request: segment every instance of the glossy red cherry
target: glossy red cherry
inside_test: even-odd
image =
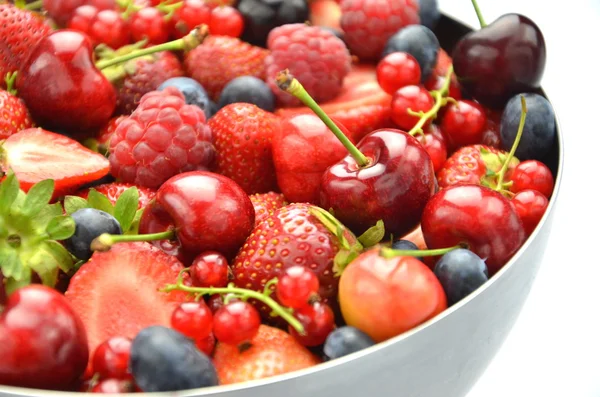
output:
[[[212,9],[208,26],[209,28],[210,34],[234,37],[240,37],[244,29],[244,20],[242,15],[236,8],[229,6],[219,6]]]
[[[169,27],[167,22],[163,13],[156,8],[152,7],[145,7],[133,14],[130,21],[130,32],[134,42],[137,42],[143,40],[147,40],[148,44],[160,44],[169,40]]]
[[[527,160],[518,164],[509,179],[514,183],[510,187],[510,192],[517,193],[529,189],[536,190],[548,198],[551,196],[554,186],[554,179],[551,171],[545,164],[536,160]]]
[[[93,373],[101,379],[130,379],[131,375],[129,372],[129,360],[132,341],[128,338],[124,337],[112,337],[99,345],[93,355],[92,360]]]
[[[30,285],[19,289],[10,295],[0,315],[0,384],[43,389],[62,390],[74,385],[75,381],[79,379],[85,371],[89,357],[87,340],[84,325],[62,294],[48,287],[40,285]]]
[[[35,48],[18,76],[17,84],[19,95],[25,102],[34,119],[41,125],[48,129],[67,132],[77,132],[98,129],[104,126],[113,114],[116,103],[116,95],[113,86],[95,66],[93,62],[93,48],[90,39],[83,33],[71,30],[58,30],[43,38]]]
[[[186,35],[195,27],[204,24],[209,24],[211,16],[211,8],[202,0],[183,0],[183,5],[175,11],[170,21],[170,34],[175,38],[180,38]]]
[[[378,82],[383,90],[392,95],[400,88],[410,85],[418,85],[421,80],[421,70],[418,62],[412,55],[402,52],[395,52],[388,55],[381,60],[377,66],[376,72]]]
[[[208,251],[197,256],[194,260],[190,268],[190,273],[194,286],[199,287],[215,287],[217,288],[226,286],[229,280],[229,266],[226,258],[220,253],[213,251]]]
[[[451,104],[445,109],[444,114],[441,120],[441,128],[447,140],[448,146],[453,150],[460,147],[476,144],[482,141],[483,134],[487,125],[487,120],[484,108],[479,104],[473,101],[467,100],[459,100],[455,103]]]
[[[523,190],[517,193],[512,199],[512,201],[523,224],[527,236],[531,235],[531,234],[538,225],[546,210],[548,205],[548,199],[539,191],[529,189],[527,190]]]
[[[409,114],[409,110],[416,112],[420,111],[425,112],[429,111],[434,105],[434,100],[430,93],[423,86],[412,85],[401,88],[393,95],[391,117],[393,122],[402,129],[409,132],[419,121],[421,117]],[[429,125],[430,121],[426,122],[425,126]]]
[[[423,133],[416,136],[417,139],[429,155],[432,161],[434,171],[436,174],[443,166],[447,158],[447,152],[446,141],[439,128],[437,125],[431,124]]]
[[[427,247],[431,249],[445,248],[460,244],[467,244],[469,249],[485,260],[491,276],[501,269],[522,245],[526,237],[523,225],[513,205],[501,194],[489,188],[477,185],[456,185],[444,189],[435,194],[427,204],[423,212],[421,226]]]

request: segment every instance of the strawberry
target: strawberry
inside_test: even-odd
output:
[[[116,116],[110,119],[106,125],[96,133],[96,137],[95,137],[97,148],[99,153],[106,155],[108,154],[108,150],[110,146],[110,140],[116,129],[119,123],[124,120],[128,116],[123,115],[119,116]]]
[[[255,212],[255,225],[257,225],[269,216],[273,214],[276,210],[288,204],[287,203],[283,194],[274,192],[269,192],[267,193],[253,194],[249,196],[254,208]]]
[[[52,31],[51,26],[46,25],[42,16],[26,10],[21,9],[11,4],[0,4],[0,79],[12,72],[19,70],[20,66],[24,64],[31,52],[38,42]]]
[[[209,120],[208,124],[214,136],[214,144],[216,151],[216,172],[226,176],[238,183],[248,194],[268,192],[277,188],[277,183],[271,151],[271,143],[273,135],[280,129],[280,122],[278,117],[271,113],[263,110],[255,105],[246,103],[233,103],[222,108]]]
[[[27,192],[32,185],[45,179],[53,179],[55,184],[54,197],[58,197],[73,191],[85,184],[99,179],[108,174],[109,170],[109,162],[104,156],[88,149],[75,140],[62,135],[36,128],[30,128],[12,135],[4,141],[0,149],[0,166],[2,171],[6,173],[11,168],[20,182],[21,189]]]
[[[321,108],[331,117],[342,123],[350,131],[353,142],[358,142],[365,135],[377,129],[391,126],[390,116],[391,108],[391,96],[381,89],[377,81],[376,70],[373,66],[361,65],[354,65],[352,71],[346,76],[341,92],[335,99],[320,104]],[[308,107],[299,107],[295,108],[281,108],[275,113],[283,117],[301,113],[313,113]]]
[[[107,197],[111,204],[115,205],[121,194],[135,185],[129,183],[117,182],[113,182],[92,187],[97,192]],[[136,186],[139,196],[137,209],[145,208],[156,195],[156,190],[140,186]],[[87,188],[77,192],[76,195],[87,200],[89,193],[92,188]]]
[[[99,344],[111,337],[116,336],[134,338],[141,329],[153,325],[170,326],[170,321],[173,310],[181,303],[189,299],[186,293],[175,291],[169,293],[159,292],[160,288],[175,282],[183,266],[175,257],[169,255],[147,243],[119,243],[106,252],[95,252],[89,261],[82,266],[73,277],[65,294],[72,307],[82,320],[87,330],[89,351],[94,352]]]
[[[24,129],[31,128],[33,124],[31,117],[23,101],[8,91],[0,90],[0,140],[5,139],[14,134]]]
[[[442,168],[437,175],[439,187],[444,188],[458,184],[473,184],[487,186],[491,186],[496,183],[494,175],[501,169],[508,154],[507,152],[488,146],[477,144],[463,147],[456,151],[447,159]],[[519,160],[513,156],[505,178],[508,179],[515,167],[519,164]]]
[[[261,325],[257,335],[252,339],[251,345],[248,349],[241,351],[237,346],[218,343],[214,355],[213,361],[221,384],[230,384],[265,378],[311,367],[320,363],[319,359],[297,341],[294,337],[282,330],[265,325]]]
[[[201,45],[186,54],[184,65],[186,74],[198,81],[206,90],[213,100],[217,101],[222,90],[228,82],[239,76],[252,76],[265,80],[266,73],[264,61],[269,52],[268,50],[248,44],[236,38],[221,36],[209,36]]]

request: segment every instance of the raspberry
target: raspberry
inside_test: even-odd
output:
[[[334,98],[339,94],[345,77],[351,69],[351,56],[343,41],[330,32],[321,28],[302,24],[289,24],[273,29],[269,35],[267,44],[272,53],[266,58],[267,76],[267,81],[280,102],[285,105],[299,105],[300,101],[291,95],[284,92],[277,88],[275,78],[281,70],[288,69],[298,80],[317,102],[324,102]]]
[[[143,96],[138,107],[131,115],[120,122],[110,142],[110,162],[112,175],[122,181],[152,188],[157,188],[169,178],[179,173],[196,170],[206,170],[215,156],[211,130],[201,109],[193,105],[186,105],[184,95],[172,87],[168,87],[161,91],[153,91]]]
[[[345,33],[345,40],[353,54],[364,60],[378,60],[381,56],[386,43],[389,38],[404,26],[420,23],[418,0],[342,0],[340,4],[342,11],[341,26]]]

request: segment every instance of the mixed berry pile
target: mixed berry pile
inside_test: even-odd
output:
[[[553,107],[538,91],[545,65],[545,42],[537,25],[525,16],[510,13],[487,25],[477,9],[482,28],[463,37],[446,53],[435,33],[441,18],[435,1],[401,0],[166,0],[42,0],[0,4],[0,73],[5,77],[0,90],[0,385],[98,393],[174,391],[244,382],[299,370],[361,350],[419,326],[471,294],[508,263],[541,221],[555,186],[551,166],[557,137]]]

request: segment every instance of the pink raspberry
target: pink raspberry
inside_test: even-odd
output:
[[[345,33],[345,40],[352,53],[363,60],[379,60],[387,40],[399,30],[408,25],[420,23],[418,0],[342,0],[340,4],[342,12],[341,26]]]
[[[309,26],[305,24],[288,24],[273,29],[268,36],[267,44],[272,53],[265,59],[267,70],[267,82],[281,103],[290,106],[300,104],[299,100],[289,94],[282,91],[276,86],[275,79],[280,70],[288,69],[298,80],[312,97],[318,102],[323,102],[333,99],[339,94],[345,77],[351,69],[351,57],[347,48],[343,41],[330,32],[315,26]]]
[[[196,170],[207,170],[215,156],[215,149],[212,142],[212,134],[202,110],[196,106],[186,104],[183,94],[173,87],[169,87],[162,91],[152,91],[143,96],[137,109],[119,123],[110,142],[110,162],[112,175],[121,181],[156,189],[169,178],[179,173]]]

